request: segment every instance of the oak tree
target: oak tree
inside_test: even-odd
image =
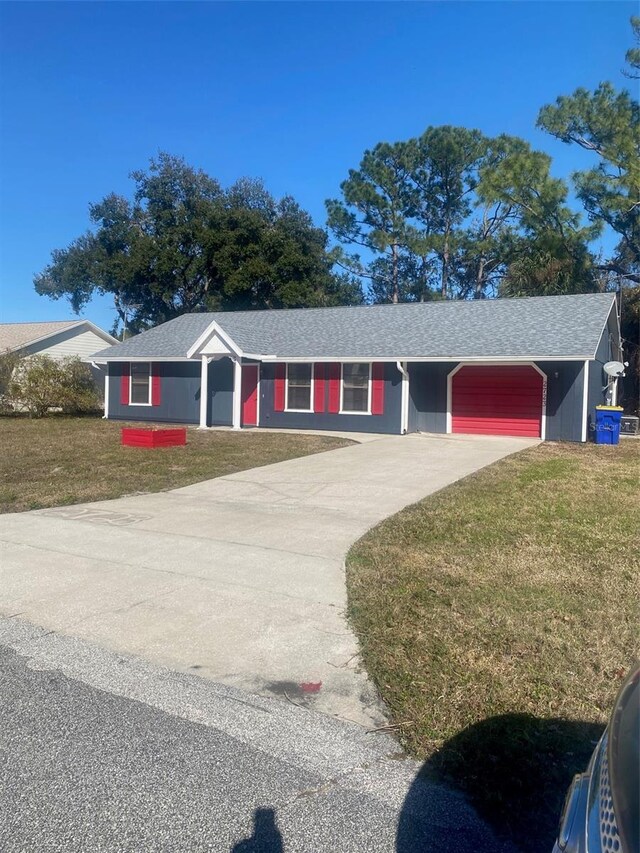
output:
[[[326,231],[315,226],[307,213],[289,196],[276,201],[259,180],[242,179],[225,191],[215,179],[187,164],[182,158],[163,153],[151,161],[148,170],[133,171],[134,191],[131,200],[113,193],[88,208],[92,227],[64,249],[54,250],[50,264],[33,280],[37,292],[55,299],[67,298],[76,312],[81,311],[95,294],[109,295],[114,301],[118,326],[131,333],[187,312],[347,304],[362,301],[361,287],[350,276],[334,273]]]

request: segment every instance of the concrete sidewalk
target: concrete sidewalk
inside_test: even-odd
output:
[[[351,544],[373,525],[407,505],[507,455],[536,443],[527,439],[412,435],[389,437],[215,479],[169,492],[0,517],[0,615],[22,617],[40,626],[257,693],[277,696],[366,725],[378,725],[384,713],[365,674],[359,671],[356,640],[345,620],[344,556]]]

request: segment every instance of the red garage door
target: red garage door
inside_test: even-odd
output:
[[[533,367],[527,366],[464,366],[452,376],[452,433],[463,433],[541,437],[543,398],[543,378]]]

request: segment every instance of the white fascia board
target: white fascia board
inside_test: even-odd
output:
[[[596,347],[593,356],[588,360],[595,360],[596,358],[598,348],[603,335],[608,326],[610,316],[612,311],[615,310],[619,336],[618,344],[620,345],[621,336],[620,335],[620,329],[618,321],[617,298],[615,294],[612,294],[612,302],[609,311],[608,311],[600,334],[596,343]]]
[[[164,357],[149,355],[144,356],[133,356],[103,357],[98,359],[90,356],[81,360],[88,363],[94,362],[98,364],[119,363],[142,362],[191,362],[194,360],[183,356],[179,356]]]
[[[106,341],[111,344],[115,345],[121,343],[118,339],[103,330],[92,322],[88,320],[83,320],[78,322],[80,324],[84,324],[88,326],[94,333],[101,337]]]
[[[12,347],[7,348],[6,352],[18,352],[32,346],[43,342],[50,338],[64,333],[82,326],[86,326],[107,343],[113,345],[120,343],[117,339],[98,327],[89,320],[79,320],[75,321],[70,321],[68,325],[54,331],[49,332],[44,335]]]
[[[619,360],[624,362],[624,352],[620,318],[620,309],[624,306],[619,306],[616,298],[612,307],[615,313],[617,333],[618,333],[617,342]]]
[[[243,357],[243,352],[231,338],[228,334],[223,331],[217,321],[212,321],[187,352],[187,358],[193,358],[199,356],[199,351],[213,335],[218,335],[234,354],[239,357]]]
[[[511,364],[552,361],[595,361],[595,356],[558,356],[548,355],[542,356],[508,357],[424,357],[368,356],[361,355],[346,357],[294,357],[245,353],[238,353],[239,357],[267,363],[285,362],[290,363],[338,363],[371,362],[445,363],[456,363]],[[88,357],[82,360],[89,362],[94,361],[100,364],[112,362],[191,362],[201,357],[197,354],[192,356],[155,356],[151,355],[135,356],[103,357],[99,359]]]
[[[549,355],[507,356],[503,357],[487,356],[470,357],[466,356],[432,357],[413,357],[389,355],[361,355],[345,357],[290,357],[282,354],[281,356],[255,356],[266,362],[307,363],[311,362],[324,363],[379,362],[439,363],[456,363],[460,362],[469,363],[498,364],[527,364],[540,361],[577,361],[594,360],[594,356],[576,355],[567,356]]]

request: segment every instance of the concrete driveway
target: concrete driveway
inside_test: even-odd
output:
[[[349,546],[369,528],[401,508],[505,456],[537,442],[513,438],[411,435],[375,438],[356,445],[219,478],[169,492],[11,515],[0,516],[0,616],[16,616],[47,629],[260,694],[274,695],[365,725],[379,725],[385,717],[370,683],[359,667],[357,642],[345,620],[344,558]]]

